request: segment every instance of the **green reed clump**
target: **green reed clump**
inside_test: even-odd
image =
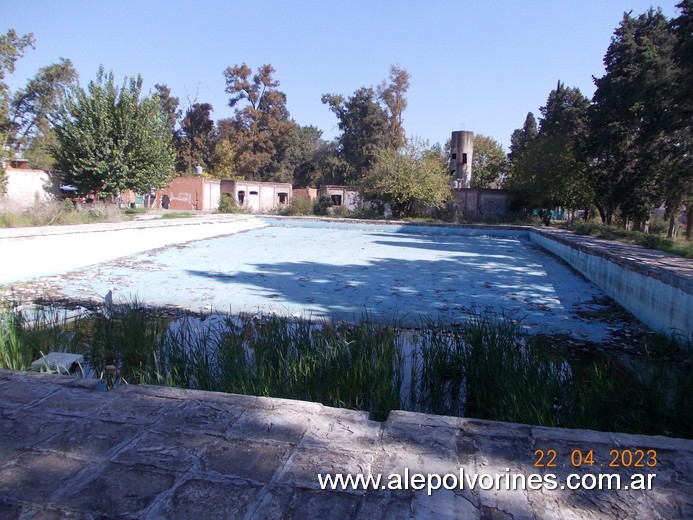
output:
[[[33,361],[51,352],[76,351],[79,337],[75,328],[68,325],[65,313],[56,308],[48,307],[38,307],[27,312],[11,307],[5,307],[0,310],[0,367],[15,370],[25,370],[29,369]]]

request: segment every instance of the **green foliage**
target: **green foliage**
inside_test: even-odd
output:
[[[61,203],[55,202],[39,204],[19,212],[6,212],[0,213],[0,227],[7,227],[11,228],[18,227],[77,224],[106,221],[116,222],[121,220],[121,212],[115,205],[97,204],[76,209],[70,200],[66,200]]]
[[[231,95],[229,106],[235,109],[235,114],[227,126],[228,136],[235,148],[234,163],[237,174],[248,180],[287,182],[292,182],[293,166],[288,156],[296,127],[286,106],[286,95],[277,89],[279,82],[272,78],[275,70],[269,63],[259,67],[256,74],[252,76],[252,71],[245,63],[227,68],[224,73],[226,82],[226,92]],[[246,105],[241,108],[236,107],[242,102]]]
[[[560,81],[555,89],[550,93],[545,106],[541,109],[543,117],[540,122],[540,130],[536,137],[516,146],[513,153],[511,175],[504,186],[514,192],[514,209],[539,210],[545,224],[549,223],[551,210],[560,207],[573,209],[583,207],[591,201],[593,193],[587,171],[587,162],[583,153],[583,144],[587,137],[587,110],[590,102],[575,88],[566,88]]]
[[[353,184],[359,182],[376,162],[381,151],[391,145],[387,112],[379,105],[373,88],[359,88],[351,97],[346,100],[340,95],[326,94],[322,96],[322,103],[327,104],[338,119],[338,124],[341,134],[339,138],[340,156],[345,162],[347,166],[344,176],[338,184]]]
[[[90,82],[86,90],[77,88],[67,100],[55,129],[58,146],[55,156],[63,172],[65,182],[78,188],[81,193],[97,192],[109,195],[115,195],[122,191],[130,190],[140,193],[165,186],[173,176],[174,155],[171,146],[171,134],[155,97],[141,97],[142,78],[128,80],[121,88],[115,87],[113,73],[105,74],[101,67],[95,81]]]
[[[689,410],[690,393],[693,388],[690,354],[683,353],[682,344],[668,338],[644,342],[645,355],[623,363],[594,352],[579,356],[573,347],[562,350],[553,339],[524,335],[515,321],[477,315],[452,328],[430,320],[415,330],[402,330],[396,321],[378,324],[367,316],[353,324],[274,317],[182,317],[172,322],[146,310],[137,302],[112,306],[108,314],[79,318],[68,325],[60,313],[39,311],[31,322],[13,308],[0,312],[0,366],[24,369],[40,354],[63,348],[76,353],[81,345],[88,345],[85,354],[94,373],[100,377],[113,364],[121,378],[130,383],[160,384],[233,393],[307,400],[334,406],[369,411],[372,419],[385,420],[391,410],[397,409],[553,426],[691,437],[693,433]],[[411,354],[410,374],[405,374],[405,356]]]
[[[447,168],[438,155],[427,150],[423,144],[411,141],[401,152],[390,148],[381,149],[376,161],[360,182],[360,186],[364,199],[390,204],[394,217],[416,216],[419,209],[442,205],[449,199],[451,191]]]
[[[407,101],[405,95],[409,88],[410,75],[406,70],[396,65],[391,65],[389,75],[389,84],[385,80],[379,85],[377,90],[378,96],[386,107],[388,115],[390,140],[390,145],[396,149],[399,149],[406,145],[406,136],[403,124],[403,113],[407,106]]]
[[[244,208],[241,208],[235,198],[231,194],[223,193],[220,198],[218,209],[219,213],[242,213]]]
[[[595,201],[604,220],[611,224],[617,210],[626,218],[647,220],[651,207],[658,206],[666,197],[664,191],[677,192],[684,184],[672,182],[670,176],[690,176],[690,169],[666,167],[667,162],[679,163],[674,157],[691,152],[680,145],[680,138],[691,133],[683,133],[678,136],[667,128],[669,118],[678,112],[672,94],[677,82],[675,62],[672,58],[675,37],[661,11],[652,9],[636,18],[626,13],[615,32],[604,59],[606,71],[604,76],[595,80],[596,88],[591,115],[590,155],[593,163],[594,184],[599,187]],[[682,80],[690,84],[690,76]]]
[[[490,137],[477,133],[474,137],[474,146],[472,164],[472,171],[471,188],[500,188],[509,170],[509,165],[507,157],[502,145]]]
[[[187,109],[181,124],[180,132],[176,135],[175,144],[177,156],[176,161],[176,170],[182,174],[192,174],[198,165],[202,166],[209,171],[214,167],[214,154],[217,138],[213,120],[211,119],[212,105],[207,103],[196,103]],[[166,116],[170,122],[171,115]]]
[[[313,214],[320,216],[325,216],[329,214],[330,210],[334,205],[332,200],[329,195],[323,195],[316,200],[313,205]]]
[[[293,196],[290,201],[288,206],[280,207],[279,214],[287,216],[313,215],[313,203],[308,195],[299,195],[297,196]]]

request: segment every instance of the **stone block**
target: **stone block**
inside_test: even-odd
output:
[[[47,370],[51,372],[56,372],[60,374],[68,374],[75,363],[80,365],[84,363],[84,359],[82,355],[62,352],[52,352],[32,362],[31,369],[35,371]]]

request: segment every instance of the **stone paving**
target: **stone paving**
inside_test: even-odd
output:
[[[237,518],[260,519],[289,518],[480,518],[500,519],[591,518],[693,518],[693,441],[688,440],[577,430],[567,430],[393,411],[386,423],[371,422],[364,413],[326,407],[312,403],[148,386],[120,386],[111,392],[100,391],[100,381],[42,374],[0,371],[0,518]],[[409,476],[410,489],[321,490],[317,474],[383,474],[382,484],[398,482],[392,475]],[[621,490],[561,489],[570,474],[614,473],[621,477]],[[491,490],[487,475],[501,475],[499,482],[522,474],[529,485],[531,473],[551,483],[554,474],[557,489]],[[463,470],[464,489],[413,490],[415,473],[459,476]],[[613,450],[622,455],[644,450],[644,461],[655,467],[607,467]],[[653,474],[651,491],[623,488],[635,473]],[[573,467],[574,450],[593,451],[594,466]],[[556,467],[533,467],[539,459],[536,450],[543,450],[545,463],[555,455]],[[480,480],[473,491],[467,481],[478,475]],[[452,476],[444,482],[453,486]]]

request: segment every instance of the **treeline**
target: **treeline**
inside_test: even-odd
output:
[[[653,207],[664,205],[669,222],[669,237],[681,208],[688,207],[689,226],[686,234],[690,237],[690,221],[693,216],[693,156],[691,126],[693,119],[693,21],[691,0],[684,0],[678,6],[681,11],[677,18],[669,20],[658,10],[652,9],[636,17],[627,12],[614,34],[604,59],[605,75],[595,79],[596,91],[591,101],[576,88],[566,87],[561,81],[550,93],[538,123],[533,114],[529,113],[522,128],[513,132],[509,156],[511,173],[503,186],[514,191],[516,208],[538,211],[548,224],[553,209],[595,211],[606,224],[620,223],[643,228]]]
[[[0,37],[0,154],[3,161],[20,149],[34,167],[62,170],[64,181],[84,192],[96,191],[109,196],[128,189],[141,192],[166,185],[174,175],[192,174],[199,165],[211,177],[292,183],[296,187],[336,184],[354,186],[381,208],[388,203],[396,217],[413,215],[431,207],[444,207],[451,199],[447,147],[407,139],[403,121],[411,75],[403,68],[392,65],[387,78],[375,87],[361,87],[350,95],[327,93],[320,100],[336,116],[340,134],[333,140],[325,140],[317,127],[299,125],[291,116],[272,65],[260,65],[255,71],[245,63],[228,67],[222,74],[233,117],[214,120],[212,104],[194,101],[183,107],[166,84],[156,84],[153,93],[142,93],[142,78],[126,79],[120,85],[102,68],[85,89],[77,83],[77,74],[69,59],[43,68],[23,88],[11,94],[4,80],[18,59],[34,44],[33,35],[18,36],[12,29]],[[665,206],[671,231],[680,208],[689,206],[689,222],[693,220],[691,147],[693,36],[690,0],[680,2],[680,16],[670,21],[658,9],[636,16],[625,14],[604,57],[606,73],[595,81],[597,89],[592,99],[559,81],[541,109],[538,122],[530,111],[522,128],[513,132],[509,154],[492,137],[476,135],[472,164],[472,187],[510,189],[516,211],[538,212],[548,224],[555,209],[599,215],[604,222],[643,225],[653,207]]]

